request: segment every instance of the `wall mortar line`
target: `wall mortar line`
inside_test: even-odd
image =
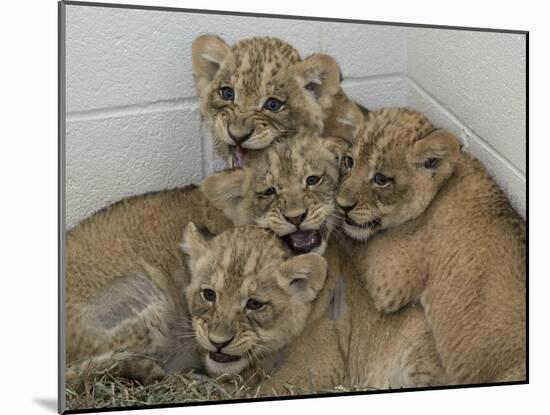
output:
[[[370,76],[352,77],[344,77],[343,82],[342,80],[342,85],[345,86],[349,83],[350,84],[357,82],[380,81],[388,81],[401,80],[407,76],[407,74],[402,72],[395,72],[397,73],[379,74]]]
[[[70,111],[66,113],[66,122],[84,121],[88,121],[101,119],[122,118],[127,116],[184,110],[194,110],[199,105],[197,96],[188,98],[180,98],[151,102],[132,104],[121,106],[106,107],[80,111]]]

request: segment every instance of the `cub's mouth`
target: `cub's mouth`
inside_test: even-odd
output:
[[[243,357],[234,355],[227,354],[220,352],[209,352],[209,355],[210,359],[218,363],[232,363],[240,360]]]
[[[377,218],[376,218],[371,221],[361,224],[348,217],[346,217],[344,221],[347,225],[358,228],[363,229],[374,229],[381,226],[381,220]]]
[[[323,239],[321,231],[317,230],[307,230],[305,231],[297,231],[286,235],[281,238],[288,244],[288,246],[293,250],[302,253],[307,253],[322,245]]]

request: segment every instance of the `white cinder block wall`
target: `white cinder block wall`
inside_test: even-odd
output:
[[[451,129],[461,138],[467,150],[480,159],[508,194],[515,208],[525,217],[526,201],[526,48],[525,35],[452,30],[409,28],[407,32],[407,104],[427,114],[437,126]]]
[[[442,31],[373,25],[320,22],[77,6],[66,6],[66,222],[68,229],[99,209],[126,196],[199,182],[207,174],[222,166],[212,153],[211,140],[206,127],[201,125],[191,70],[191,42],[200,34],[215,33],[232,43],[242,38],[256,35],[277,36],[294,45],[304,57],[317,52],[331,54],[340,63],[345,80],[344,88],[351,97],[369,108],[411,105],[424,111],[442,126],[453,129],[467,140],[470,149],[481,157],[509,192],[522,214],[525,207],[525,149],[524,44],[521,36],[459,32],[450,31],[441,39]],[[506,46],[503,56],[495,45]],[[496,56],[488,62],[481,62],[491,54]]]

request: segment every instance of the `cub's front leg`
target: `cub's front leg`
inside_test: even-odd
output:
[[[413,339],[408,347],[405,347],[396,357],[390,379],[390,384],[392,388],[405,388],[434,386],[448,384],[449,380],[443,367],[440,356],[437,351],[433,337],[426,324],[423,313],[421,329],[411,333],[403,332],[403,339]]]
[[[418,298],[424,287],[426,272],[426,267],[420,244],[416,239],[404,237],[396,238],[378,235],[367,242],[366,250],[361,260],[361,271],[362,279],[378,311],[387,313],[394,312]]]

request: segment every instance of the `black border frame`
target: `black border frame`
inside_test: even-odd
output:
[[[71,414],[185,407],[252,402],[264,402],[288,400],[337,397],[363,395],[476,388],[512,385],[529,385],[529,379],[529,218],[529,31],[459,26],[437,25],[397,22],[287,15],[185,8],[77,1],[62,1],[58,1],[58,253],[58,395],[58,413]],[[526,153],[526,208],[525,212],[526,234],[526,379],[522,381],[453,385],[368,391],[338,392],[306,395],[252,398],[149,405],[65,410],[65,381],[64,377],[65,357],[64,317],[65,303],[64,287],[65,259],[65,118],[66,111],[65,102],[65,23],[65,9],[66,5],[77,6],[94,7],[205,14],[315,21],[420,28],[513,34],[525,35],[526,65],[526,85],[525,89],[526,103],[526,123],[525,127],[526,139],[525,147]]]

